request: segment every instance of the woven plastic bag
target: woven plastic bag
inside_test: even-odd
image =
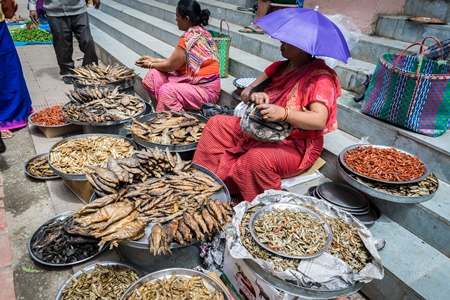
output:
[[[400,54],[382,54],[369,84],[361,111],[363,113],[388,122],[428,136],[439,136],[446,132],[450,124],[450,65],[433,60],[424,58],[424,43],[426,39],[431,38],[440,43],[436,37],[427,37],[420,43],[414,43],[409,46]],[[421,47],[417,55],[404,55],[410,47],[417,45]]]
[[[220,72],[220,77],[223,78],[228,77],[229,55],[229,50],[231,43],[230,30],[228,22],[224,19],[221,19],[220,24],[220,31],[218,32],[213,30],[209,30],[215,42],[218,52]],[[222,23],[225,22],[228,28],[228,34],[222,33]]]

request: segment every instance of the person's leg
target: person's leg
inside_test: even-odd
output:
[[[5,139],[12,138],[14,135],[14,133],[9,130],[1,130],[0,132],[1,138]]]
[[[3,141],[3,139],[4,138],[0,137],[0,153],[4,153],[6,150],[6,146]]]
[[[93,38],[90,29],[89,24],[88,13],[86,12],[79,15],[71,16],[72,20],[72,29],[74,34],[78,41],[80,49],[84,54],[82,65],[94,64],[98,64],[98,57],[95,50],[95,46]]]
[[[72,58],[73,50],[73,44],[72,31],[70,21],[70,17],[54,17],[48,16],[48,21],[52,32],[53,38],[53,45],[57,59],[58,64],[60,69],[60,75],[68,75],[73,73],[70,69],[74,68],[74,62]]]
[[[255,20],[257,20],[261,18],[267,14],[269,10],[270,5],[270,1],[268,0],[258,0],[258,7],[257,14]],[[264,33],[263,29],[261,27],[254,24],[250,24],[249,26],[244,27],[239,30],[240,32],[253,33]]]

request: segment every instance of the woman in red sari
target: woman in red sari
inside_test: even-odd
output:
[[[240,128],[240,118],[233,116],[217,115],[209,119],[196,150],[193,161],[209,169],[225,182],[231,195],[237,196],[242,200],[251,201],[259,194],[269,189],[281,190],[281,179],[296,176],[314,164],[321,154],[324,144],[324,134],[337,129],[336,113],[337,109],[337,99],[341,93],[341,88],[336,73],[321,60],[292,45],[282,42],[280,48],[282,56],[289,61],[277,70],[277,66],[284,61],[279,61],[272,64],[248,87],[242,92],[241,96],[244,102],[252,101],[258,105],[256,107],[266,121],[274,122],[283,120],[293,125],[294,129],[290,135],[282,141],[271,143],[259,142],[246,135]],[[262,93],[253,93],[250,100],[248,96],[251,89],[273,74],[272,82]]]

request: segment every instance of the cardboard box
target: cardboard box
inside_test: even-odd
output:
[[[274,287],[269,285],[261,279],[250,269],[248,267],[242,259],[236,259],[231,256],[227,247],[226,246],[224,257],[222,280],[236,299],[245,300],[300,300],[304,299],[297,296],[288,295],[283,292],[281,292]]]
[[[88,204],[94,191],[94,190],[90,183],[86,180],[73,180],[63,179],[64,183],[84,204]]]
[[[44,127],[37,125],[36,125],[40,131],[44,134],[46,138],[50,138],[65,135],[71,133],[78,132],[82,132],[82,127],[78,125],[74,124],[69,124],[64,126],[50,127]]]

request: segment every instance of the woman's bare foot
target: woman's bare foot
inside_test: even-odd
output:
[[[9,130],[2,130],[0,131],[2,139],[6,139],[11,138],[15,135]]]

